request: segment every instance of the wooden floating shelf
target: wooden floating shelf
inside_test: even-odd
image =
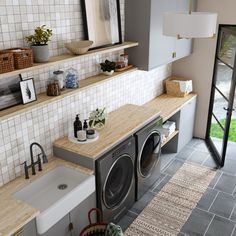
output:
[[[101,54],[106,53],[110,53],[116,51],[125,49],[138,46],[138,43],[136,42],[124,42],[121,44],[119,44],[107,47],[91,50],[86,53],[87,54],[80,55],[64,54],[59,56],[55,56],[50,58],[49,62],[45,63],[33,63],[35,64],[31,67],[26,68],[24,69],[16,70],[6,73],[0,74],[0,79],[2,79],[8,77],[17,75],[23,73],[38,69],[42,69],[50,66],[57,65],[57,64],[72,61],[78,59],[80,59],[88,56]]]
[[[67,89],[64,91],[62,91],[61,95],[57,96],[48,96],[44,93],[37,95],[37,101],[28,104],[22,105],[24,104],[17,105],[13,107],[8,108],[4,110],[0,111],[0,121],[2,121],[11,117],[33,109],[62,99],[63,98],[77,93],[81,91],[89,88],[95,85],[97,85],[104,82],[119,76],[124,75],[137,70],[137,69],[138,68],[134,67],[133,68],[122,72],[114,72],[114,74],[110,76],[105,75],[101,74],[84,79],[79,81],[79,88],[75,89]]]
[[[173,132],[161,145],[161,147],[165,146],[168,142],[176,136],[179,132],[179,130],[177,130]]]

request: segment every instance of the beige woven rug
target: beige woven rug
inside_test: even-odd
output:
[[[205,167],[188,163],[184,163],[183,165],[170,180],[144,209],[125,232],[124,236],[173,236],[178,234],[190,215],[210,183],[217,172]]]

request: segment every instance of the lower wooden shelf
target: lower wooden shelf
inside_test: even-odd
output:
[[[47,96],[46,93],[38,94],[37,97],[37,101],[28,104],[22,105],[24,104],[17,105],[13,107],[8,108],[4,110],[0,111],[0,121],[2,121],[11,117],[15,115],[18,115],[22,113],[33,109],[50,103],[55,101],[60,100],[65,97],[78,93],[78,92],[91,87],[99,84],[114,78],[118,76],[124,75],[131,72],[138,70],[136,69],[138,68],[134,67],[130,69],[125,71],[119,72],[114,72],[114,74],[110,76],[109,76],[102,74],[96,75],[79,81],[79,88],[75,89],[67,89],[63,91],[62,91],[61,95],[57,96]]]
[[[161,147],[165,146],[168,142],[174,138],[179,132],[179,130],[177,130],[173,132],[161,145]]]

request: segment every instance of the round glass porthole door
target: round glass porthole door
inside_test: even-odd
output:
[[[131,158],[127,155],[123,155],[118,158],[113,164],[107,176],[106,180],[104,184],[103,193],[103,201],[107,208],[115,208],[119,206],[126,198],[130,190],[133,180],[134,167]]]
[[[144,143],[140,152],[139,158],[138,160],[138,164],[140,175],[145,178],[149,177],[154,167],[159,160],[161,144],[160,133],[157,131],[153,131],[147,138]]]

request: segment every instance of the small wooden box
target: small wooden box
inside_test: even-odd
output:
[[[184,92],[182,92],[180,88],[180,84],[177,82],[173,81],[173,80],[177,80],[186,81],[187,79],[179,77],[171,77],[169,78],[164,81],[165,83],[166,93],[169,95],[177,97],[184,97],[188,94],[190,93],[188,91]]]

